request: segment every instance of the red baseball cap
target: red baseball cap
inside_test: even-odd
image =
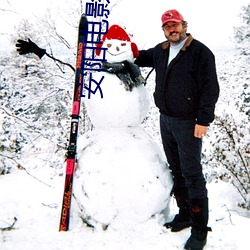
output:
[[[173,22],[180,22],[184,21],[184,18],[183,17],[177,10],[173,9],[174,10],[169,10],[164,13],[161,18],[162,22],[162,26],[163,26],[168,22],[172,21]]]

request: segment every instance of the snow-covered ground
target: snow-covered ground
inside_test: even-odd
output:
[[[58,231],[61,208],[62,189],[64,180],[63,177],[50,179],[45,179],[46,185],[25,172],[20,170],[13,174],[9,175],[0,176],[0,238],[1,250],[41,250],[45,249],[52,250],[84,249],[89,250],[97,250],[101,249],[110,250],[151,250],[182,249],[185,242],[189,235],[189,228],[177,233],[173,233],[161,226],[161,218],[155,218],[148,221],[123,230],[117,230],[109,228],[105,231],[100,228],[94,229],[85,227],[78,216],[78,209],[74,198],[72,201],[73,208],[70,229],[67,233]],[[244,210],[240,209],[237,205],[241,198],[234,188],[228,184],[223,182],[208,184],[210,207],[210,216],[209,223],[213,231],[208,234],[208,243],[204,249],[231,250],[246,250],[249,243],[250,214]],[[174,200],[173,199],[170,204],[172,216],[176,210]],[[45,181],[41,177],[44,173],[39,172],[29,173],[35,176],[40,176],[40,180]],[[14,218],[18,219],[11,230],[3,230],[8,227],[14,222]]]

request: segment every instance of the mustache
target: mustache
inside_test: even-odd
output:
[[[173,31],[168,34],[170,35],[179,34],[179,32]]]

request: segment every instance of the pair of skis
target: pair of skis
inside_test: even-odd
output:
[[[78,128],[80,108],[81,100],[81,96],[83,84],[84,73],[82,69],[84,61],[86,40],[87,32],[87,17],[83,14],[80,19],[78,32],[77,53],[76,61],[75,78],[73,101],[71,120],[70,136],[68,148],[67,152],[66,167],[66,172],[64,188],[61,216],[60,220],[59,231],[67,231],[69,227],[70,211],[70,207],[72,195],[73,179],[74,170],[77,163],[76,155],[77,153],[77,142]]]

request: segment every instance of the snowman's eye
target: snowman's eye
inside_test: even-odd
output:
[[[107,46],[109,49],[112,45],[113,44],[107,44]]]
[[[126,43],[121,43],[121,46],[126,46]]]

